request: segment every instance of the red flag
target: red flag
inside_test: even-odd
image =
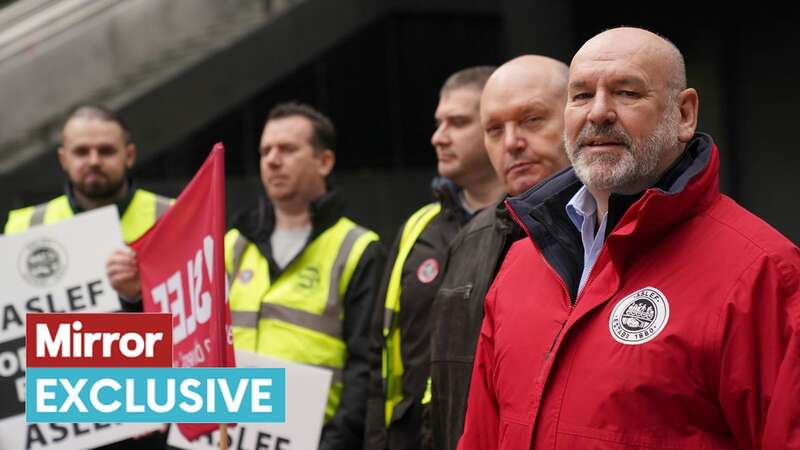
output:
[[[224,256],[225,198],[224,146],[220,142],[214,146],[206,161],[175,202],[150,231],[131,245],[137,254],[142,290],[144,312],[171,312],[173,331],[173,367],[234,367],[230,311],[226,296]],[[179,430],[187,439],[192,440],[217,428],[217,424],[178,424]]]

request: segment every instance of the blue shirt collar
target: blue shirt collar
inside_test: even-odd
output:
[[[595,200],[584,184],[575,194],[566,205],[566,212],[571,221],[578,230],[581,231],[583,223],[586,217],[590,217],[595,215],[597,210],[597,205]]]

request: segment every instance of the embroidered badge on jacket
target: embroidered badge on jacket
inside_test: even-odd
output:
[[[645,287],[625,297],[616,304],[610,316],[609,326],[612,337],[620,343],[628,345],[636,345],[645,343],[656,337],[666,326],[669,318],[669,304],[664,294],[654,287]]]

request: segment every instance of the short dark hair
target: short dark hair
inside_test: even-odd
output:
[[[122,129],[124,141],[127,144],[132,142],[132,134],[126,122],[114,111],[109,108],[102,105],[90,104],[76,106],[67,116],[64,125],[71,120],[79,118],[88,119],[94,119],[116,123]]]
[[[473,87],[478,90],[482,91],[487,81],[491,75],[497,68],[496,66],[483,65],[485,66],[475,66],[460,70],[449,76],[443,85],[440,91],[440,95],[455,89],[467,87]]]
[[[311,143],[316,151],[321,151],[327,149],[335,151],[336,142],[337,136],[335,127],[331,119],[324,114],[308,104],[293,101],[276,105],[270,111],[268,115],[267,121],[295,116],[305,117],[311,123],[313,133],[311,139]]]

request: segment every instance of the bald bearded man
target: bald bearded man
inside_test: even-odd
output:
[[[465,430],[459,449],[624,449],[798,449],[800,406],[800,251],[791,242],[718,191],[719,152],[709,135],[696,133],[698,93],[686,86],[683,58],[674,44],[646,30],[620,27],[595,36],[580,49],[571,62],[565,118],[565,141],[574,168],[507,202],[512,215],[529,237],[513,244],[487,296],[472,380]]]
[[[431,419],[435,448],[451,450],[455,448],[462,431],[473,358],[483,312],[483,300],[500,262],[511,243],[522,236],[500,202],[499,207],[486,208],[467,225],[451,244],[445,276],[433,305],[431,355]],[[499,67],[489,79],[481,97],[480,111],[484,142],[492,165],[510,195],[518,195],[569,164],[563,145],[563,111],[566,95],[568,68],[564,63],[544,56],[526,55],[514,59]]]

